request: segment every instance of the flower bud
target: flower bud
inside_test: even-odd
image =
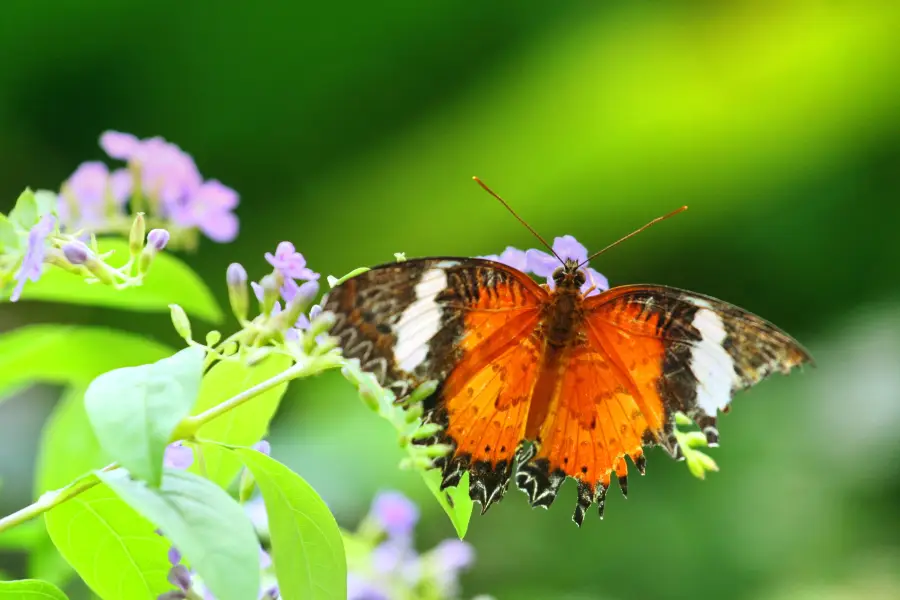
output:
[[[226,274],[226,280],[230,304],[233,312],[237,319],[242,322],[247,319],[249,306],[249,295],[247,287],[247,272],[241,264],[237,263],[231,263],[227,269]]]
[[[192,339],[192,333],[189,319],[183,308],[176,304],[169,304],[172,322],[177,333],[184,339],[190,342]]]
[[[78,241],[67,242],[62,248],[62,251],[66,259],[70,263],[74,265],[81,265],[87,262],[91,256],[91,252],[86,245]]]
[[[164,229],[155,229],[150,231],[147,237],[148,244],[153,247],[156,251],[160,251],[164,249],[168,243],[170,238],[170,235],[168,231]]]
[[[143,213],[138,213],[134,220],[130,231],[129,240],[129,249],[132,257],[136,257],[140,254],[144,247],[146,227],[145,219]]]
[[[274,306],[280,295],[281,282],[277,274],[273,273],[262,278],[260,282],[260,287],[262,291],[262,312],[265,314],[270,314]]]

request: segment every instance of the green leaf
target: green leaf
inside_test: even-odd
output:
[[[39,218],[46,214],[51,213],[56,214],[58,205],[58,196],[55,192],[48,190],[37,190],[34,194]]]
[[[340,529],[325,503],[304,479],[279,462],[255,450],[237,448],[236,452],[254,476],[262,494],[268,516],[273,558],[281,596],[284,600],[317,599],[341,599],[347,597],[347,566]]]
[[[247,600],[257,597],[260,585],[259,562],[259,544],[252,524],[241,508],[224,490],[207,480],[185,471],[166,469],[161,489],[152,489],[143,482],[129,478],[127,471],[119,470],[107,472],[98,472],[98,476],[130,506],[159,527],[186,558],[218,600]]]
[[[237,446],[250,446],[262,439],[287,387],[285,382],[265,392],[233,410],[209,422],[197,432],[196,438]],[[249,366],[242,362],[226,360],[218,363],[203,377],[199,398],[192,414],[198,414],[246,390],[279,374],[291,366],[292,360],[284,355],[272,354],[259,363]],[[223,487],[227,487],[240,471],[241,462],[233,453],[215,444],[203,444],[202,449],[203,461],[195,461],[190,470],[206,477]]]
[[[450,519],[460,539],[465,537],[471,517],[474,504],[469,495],[469,486],[468,473],[464,474],[459,484],[441,491],[440,487],[442,479],[440,471],[436,469],[431,469],[427,471],[421,471],[422,477],[426,485],[435,497]]]
[[[39,281],[26,285],[20,300],[37,300],[106,307],[142,312],[169,312],[169,304],[178,304],[189,314],[201,319],[215,323],[221,322],[224,315],[205,283],[191,268],[170,253],[161,251],[153,260],[153,267],[141,286],[120,290],[99,283],[88,284],[81,277],[58,268],[48,268]],[[104,238],[98,241],[100,252],[114,251],[110,260],[115,267],[124,264],[129,258],[128,241],[117,238]]]
[[[10,219],[4,215],[0,214],[0,251],[17,250],[21,245],[21,241],[16,229]]]
[[[155,361],[172,353],[172,349],[142,336],[105,328],[53,325],[31,325],[0,335],[0,403],[8,396],[11,390],[36,381],[65,384],[74,383],[86,385],[97,376],[112,369]]]
[[[39,211],[34,192],[30,188],[26,188],[20,195],[17,200],[15,205],[9,214],[9,220],[18,225],[23,229],[29,230],[39,221]]]
[[[161,484],[163,456],[173,432],[182,419],[189,414],[197,399],[203,372],[204,350],[191,347],[152,364],[117,369],[101,375],[92,382],[85,393],[85,405],[89,419],[102,448],[115,460],[137,477],[157,487]]]
[[[38,580],[21,580],[17,581],[0,582],[0,600],[66,600],[67,596],[59,589],[50,583]]]
[[[91,426],[84,403],[84,395],[87,385],[79,384],[66,389],[47,421],[43,431],[39,448],[35,478],[35,498],[46,492],[64,487],[72,481],[111,462],[110,457],[103,451]]]
[[[101,484],[55,507],[44,516],[47,529],[54,544],[66,560],[93,591],[105,600],[120,600],[124,599],[151,600],[173,588],[165,579],[170,566],[166,555],[170,544],[165,538],[154,533],[155,526],[132,509],[107,486]]]

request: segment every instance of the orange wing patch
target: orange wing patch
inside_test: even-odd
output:
[[[440,390],[438,404],[432,414],[432,419],[445,425],[439,440],[454,446],[453,452],[435,463],[444,470],[442,488],[456,485],[465,471],[471,471],[470,492],[473,498],[481,502],[483,512],[502,497],[505,492],[516,450],[523,438],[531,393],[536,379],[540,350],[530,336],[538,321],[538,311],[534,309],[517,313],[476,311],[466,316],[466,328],[473,342],[462,346],[467,350]],[[472,336],[476,330],[483,335]]]
[[[517,477],[519,485],[529,494],[533,505],[549,506],[566,476],[574,477],[579,482],[579,499],[573,518],[580,526],[591,503],[597,502],[602,516],[605,497],[613,470],[618,477],[623,493],[627,493],[627,466],[624,457],[629,455],[642,473],[644,468],[643,445],[649,439],[655,438],[662,412],[662,402],[653,387],[658,376],[658,362],[655,373],[650,360],[645,364],[638,360],[644,370],[624,371],[623,364],[630,365],[631,356],[659,356],[661,351],[646,341],[638,347],[618,347],[623,351],[628,350],[631,354],[611,352],[603,335],[589,329],[586,342],[572,348],[561,366],[564,370],[549,411],[550,417],[544,421],[539,433],[539,448],[529,464],[522,467]]]

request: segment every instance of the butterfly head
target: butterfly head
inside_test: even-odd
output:
[[[557,289],[570,289],[579,290],[586,280],[585,272],[579,267],[581,266],[576,260],[566,259],[563,266],[559,267],[554,271],[552,276]]]

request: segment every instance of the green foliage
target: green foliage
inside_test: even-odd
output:
[[[402,467],[414,469],[421,475],[425,484],[435,497],[451,521],[461,540],[466,534],[474,505],[468,494],[468,475],[464,477],[458,485],[441,491],[439,473],[434,469],[430,469],[434,458],[450,449],[440,445],[425,446],[411,443],[417,439],[426,439],[434,433],[432,424],[423,424],[421,417],[424,412],[420,402],[434,390],[435,382],[426,382],[411,393],[405,404],[398,404],[393,393],[379,385],[372,374],[362,371],[356,361],[350,361],[341,369],[345,378],[356,386],[360,397],[366,406],[391,423],[400,436],[400,443],[409,456],[400,463]]]
[[[41,324],[22,327],[0,335],[0,403],[8,396],[10,391],[33,382],[88,384],[94,378],[107,371],[124,366],[148,363],[171,354],[171,349],[146,337],[99,327],[73,326]]]
[[[426,485],[450,519],[459,538],[463,539],[466,535],[474,507],[474,503],[469,494],[469,477],[468,472],[465,473],[457,486],[450,487],[442,491],[440,487],[442,480],[442,475],[439,469],[430,469],[422,474]]]
[[[224,487],[228,486],[240,472],[241,462],[235,455],[218,444],[249,446],[259,441],[265,435],[287,387],[286,382],[262,393],[251,402],[246,403],[207,423],[199,429],[196,435],[198,440],[216,442],[216,444],[201,444],[202,459],[194,462],[190,471],[207,476],[212,481]],[[291,358],[278,354],[271,354],[258,363],[250,365],[241,360],[223,360],[214,365],[203,378],[198,399],[193,411],[195,415],[214,407],[226,400],[285,371],[293,363]]]
[[[160,528],[176,547],[180,550],[218,600],[245,600],[256,597],[260,586],[259,567],[259,545],[252,525],[240,506],[223,490],[211,482],[188,472],[166,469],[160,489],[149,488],[144,482],[131,479],[126,471],[121,469],[110,472],[99,472],[98,476],[128,505]]]
[[[36,300],[95,306],[142,312],[169,312],[169,304],[178,304],[188,313],[212,323],[222,322],[224,315],[208,288],[201,278],[183,262],[170,253],[162,252],[154,256],[152,273],[139,286],[121,290],[109,285],[87,284],[81,276],[56,268],[47,270],[38,281],[25,286],[20,300]],[[124,264],[130,255],[128,241],[114,238],[101,238],[99,242],[99,250],[103,253],[110,252]]]
[[[157,488],[161,483],[163,454],[176,427],[182,419],[189,414],[196,401],[201,382],[204,353],[200,348],[187,348],[170,357],[148,365],[122,368],[103,374],[92,382],[84,395],[88,417],[101,446],[106,453],[137,477]]]
[[[56,548],[90,588],[104,600],[131,598],[154,598],[171,588],[165,577],[169,567],[167,556],[169,545],[166,539],[154,533],[155,526],[130,507],[107,485],[99,485],[56,507],[44,515],[47,529]]]
[[[62,591],[52,584],[43,581],[35,580],[20,580],[18,581],[0,582],[0,600],[67,600],[67,596]]]
[[[9,220],[23,230],[27,231],[33,227],[44,213],[41,211],[34,193],[31,189],[26,188],[18,198],[13,208],[9,214]]]
[[[298,475],[277,461],[255,450],[237,449],[237,453],[247,468],[252,472],[264,499],[268,516],[273,558],[281,595],[284,600],[339,600],[347,597],[347,567],[341,533],[328,508],[312,487]]]

